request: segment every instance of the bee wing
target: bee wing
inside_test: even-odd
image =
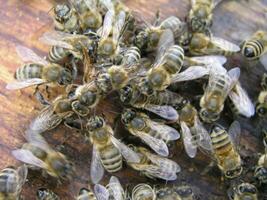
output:
[[[234,146],[238,148],[240,146],[241,136],[241,129],[240,125],[238,121],[234,121],[230,126],[228,131],[229,137],[230,135],[231,141],[236,145]]]
[[[267,53],[265,53],[260,57],[260,61],[266,70],[267,70]]]
[[[229,97],[234,104],[237,109],[238,109],[239,113],[249,118],[255,114],[255,110],[254,105],[249,97],[247,93],[242,87],[239,82],[235,85],[234,89],[231,90],[229,94]]]
[[[218,47],[226,51],[237,52],[241,51],[240,50],[240,47],[239,46],[224,39],[217,37],[212,36],[211,38],[211,42],[217,47]]]
[[[20,58],[25,62],[31,62],[40,64],[45,65],[49,64],[48,63],[48,61],[47,61],[36,54],[35,52],[28,48],[23,46],[18,45],[17,47],[16,45],[16,51]]]
[[[212,63],[217,62],[221,64],[222,65],[226,63],[227,62],[227,58],[224,56],[214,55],[211,55],[207,56],[199,56],[187,58],[190,59],[188,60],[194,62],[198,64],[202,64],[207,65],[214,64]]]
[[[199,143],[200,147],[204,148],[205,150],[212,151],[212,144],[210,136],[208,132],[198,118],[197,116],[195,119],[194,126],[195,130],[200,134],[200,139]]]
[[[188,127],[185,122],[181,122],[180,124],[182,132],[183,137],[183,141],[185,149],[186,152],[189,157],[194,158],[196,155],[197,151],[197,147],[192,144],[192,137],[190,129]]]
[[[83,0],[86,5],[88,8],[89,9],[92,11],[96,11],[97,9],[97,3],[96,2],[98,1],[94,0]]]
[[[144,107],[144,108],[149,111],[154,113],[165,119],[172,121],[176,121],[178,118],[178,114],[176,110],[171,106],[163,105],[155,105],[149,104]]]
[[[139,137],[152,149],[158,154],[165,157],[169,155],[169,151],[167,146],[165,142],[159,139],[153,137],[145,133],[137,131],[136,130],[133,134]]]
[[[53,31],[49,32],[45,32],[39,39],[42,43],[47,44],[52,46],[56,46],[68,49],[74,50],[74,47],[68,43],[62,40],[68,38],[80,37],[77,35],[78,36],[74,35],[68,33],[56,31]]]
[[[13,149],[12,154],[16,159],[28,164],[36,166],[44,169],[46,168],[46,164],[41,160],[34,156],[29,150],[21,149],[16,149],[18,150],[14,150]]]
[[[34,79],[29,79],[21,81],[16,81],[9,83],[6,85],[6,89],[11,90],[16,90],[26,88],[31,86],[43,84],[47,82],[46,80],[37,78],[32,78]]]
[[[213,9],[220,4],[223,0],[213,0],[213,8],[212,6]]]
[[[21,187],[26,181],[28,173],[28,167],[24,164],[22,165],[19,167],[18,166],[17,172],[19,176],[19,183],[18,188],[22,188]]]
[[[228,74],[231,79],[231,85],[230,90],[236,85],[240,76],[240,68],[236,67],[237,68],[232,68],[232,69],[228,71]]]
[[[168,141],[173,140],[177,140],[181,137],[180,136],[179,132],[175,129],[171,127],[164,124],[163,124],[156,122],[147,119],[147,121],[151,128],[157,132],[160,133],[160,134],[163,139]]]
[[[45,140],[41,134],[34,132],[30,131],[26,131],[26,137],[27,141],[35,146],[37,146],[37,147],[42,149],[42,150],[46,151],[46,152],[51,150],[51,148],[47,142]]]
[[[169,181],[176,180],[177,178],[176,172],[168,170],[165,166],[165,168],[159,167],[161,166],[151,165],[146,165],[142,166],[142,171],[144,171],[148,174],[153,175],[151,176],[155,177]]]
[[[197,79],[209,74],[210,70],[204,67],[200,66],[192,66],[190,67],[184,71],[180,73],[175,74],[172,78],[172,83],[186,81]]]
[[[101,35],[101,38],[104,39],[108,37],[112,29],[112,26],[114,14],[114,10],[112,9],[113,10],[108,10],[108,11],[105,16],[103,23]]]
[[[99,184],[96,184],[94,187],[94,193],[97,199],[98,200],[108,200],[109,198],[109,192],[107,188]]]
[[[62,122],[62,118],[55,114],[54,113],[53,109],[51,106],[47,106],[49,107],[44,108],[40,113],[31,123],[29,129],[30,132],[39,133],[37,134],[44,132],[53,128],[60,124]]]
[[[167,29],[163,31],[161,35],[157,46],[158,46],[156,56],[155,62],[156,64],[154,65],[158,65],[162,60],[164,54],[168,48],[174,44],[174,37],[173,32],[169,29]]]
[[[126,145],[121,142],[117,139],[115,137],[111,136],[111,139],[113,143],[120,151],[123,156],[127,161],[128,162],[138,163],[140,162],[140,158],[138,154],[131,149]]]
[[[119,200],[123,200],[125,195],[125,193],[121,191],[124,191],[122,186],[118,178],[114,176],[111,176],[109,183],[109,188],[111,191],[113,198]]]
[[[91,179],[94,184],[98,183],[102,178],[104,174],[104,169],[101,162],[98,151],[97,150],[95,146],[95,145],[93,146],[92,157],[90,171],[90,175]]]
[[[125,23],[126,17],[126,13],[123,11],[122,11],[117,15],[113,30],[113,39],[114,41],[118,41],[121,34],[121,32]]]

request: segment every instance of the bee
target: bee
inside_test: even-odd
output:
[[[106,187],[108,189],[109,193],[109,200],[125,200],[126,198],[126,194],[118,178],[114,176],[111,176],[109,183]]]
[[[129,162],[139,162],[139,158],[137,154],[121,142],[116,139],[113,135],[113,131],[111,127],[106,124],[105,120],[102,117],[96,116],[90,118],[86,126],[87,128],[90,140],[93,145],[93,149],[92,156],[90,173],[92,182],[95,183],[99,182],[102,178],[104,174],[104,169],[110,173],[118,172],[122,167],[122,156]]]
[[[93,200],[97,200],[97,199],[95,195],[90,188],[81,188],[79,192],[78,197],[76,197],[76,200],[90,200],[88,199]]]
[[[55,29],[59,31],[67,32],[71,33],[76,32],[78,32],[80,28],[79,22],[79,18],[77,12],[72,7],[67,4],[63,3],[65,4],[59,4],[54,7],[54,19]]]
[[[189,53],[192,55],[196,56],[207,55],[211,55],[215,54],[219,55],[230,56],[240,51],[240,50],[239,46],[219,37],[211,36],[209,37],[202,33],[194,33],[191,39],[189,46]]]
[[[236,84],[240,75],[240,69],[238,68],[234,68],[228,71],[221,66],[216,67],[215,64],[211,70],[210,69],[209,81],[204,93],[205,94],[201,97],[200,104],[201,109],[200,114],[201,119],[206,122],[210,123],[215,121],[219,119],[221,113],[224,107],[224,103],[226,99],[230,92]]]
[[[30,62],[18,68],[15,74],[15,78],[18,81],[12,82],[7,84],[6,88],[10,90],[14,90],[29,87],[35,85],[48,84],[53,86],[56,85],[64,86],[65,85],[71,84],[73,80],[73,76],[69,70],[60,66],[60,65],[48,62],[40,57],[31,50],[25,47],[21,46],[17,46],[16,49],[18,54],[24,62]]]
[[[171,187],[173,188],[168,187],[162,188],[157,191],[157,199],[162,200],[193,200],[194,198],[194,194],[192,189],[189,185],[185,184],[178,186]]]
[[[267,75],[265,72],[262,78],[261,84],[262,88],[262,91],[259,93],[258,100],[256,107],[256,111],[257,113],[260,117],[264,117],[266,115],[267,111]]]
[[[99,184],[96,184],[94,187],[94,192],[89,188],[84,188],[80,189],[79,194],[79,196],[75,199],[78,200],[95,200],[99,199],[104,200],[109,200],[109,192],[107,188]]]
[[[210,135],[212,143],[212,149],[213,157],[219,168],[225,176],[227,178],[232,179],[237,177],[240,176],[243,170],[242,165],[242,161],[240,156],[238,152],[238,144],[236,144],[240,138],[241,128],[240,130],[240,125],[237,121],[233,121],[227,133],[226,129],[219,125],[214,125],[211,130]]]
[[[137,73],[138,63],[140,59],[140,52],[138,48],[136,47],[130,47],[126,52],[122,61],[122,65],[114,65],[109,68],[101,73],[98,74],[96,78],[95,82],[100,91],[104,94],[107,94],[113,90],[117,90],[121,89],[127,85],[128,83],[134,76]]]
[[[140,158],[140,162],[138,163],[132,163],[128,162],[129,166],[130,166],[134,169],[141,172],[141,173],[150,178],[157,178],[162,179],[168,181],[176,180],[177,179],[177,175],[181,170],[180,166],[175,162],[167,158],[164,158],[154,154],[150,153],[146,148],[142,147],[136,147],[132,145],[131,146],[134,151],[138,154]]]
[[[171,106],[167,105],[172,103],[172,101],[176,102],[181,100],[181,97],[178,95],[174,95],[174,93],[167,91],[162,91],[154,93],[152,96],[148,96],[144,94],[135,86],[131,85],[127,85],[127,86],[123,88],[119,91],[120,95],[120,99],[124,104],[133,106],[133,107],[147,110],[160,116],[171,121],[176,120],[178,119],[178,115],[176,110]]]
[[[22,187],[26,181],[27,176],[28,172],[28,167],[27,169],[26,165],[22,165],[16,169],[13,167],[8,167],[0,171],[0,199],[3,200],[19,200],[20,198],[20,194]]]
[[[178,110],[179,118],[178,122],[181,128],[182,136],[185,149],[186,152],[189,157],[194,158],[196,155],[197,151],[197,147],[203,148],[204,149],[210,151],[212,150],[211,141],[208,131],[205,128],[199,119],[197,110],[186,100],[181,104],[178,106],[174,107]]]
[[[143,183],[137,185],[133,188],[132,193],[132,200],[156,200],[156,195],[155,191],[150,185]]]
[[[222,1],[223,0],[191,0],[192,9],[189,11],[189,15],[188,19],[190,28],[191,28],[192,32],[202,33],[206,33],[206,34],[210,32],[210,28],[212,24],[212,20],[213,10],[218,4],[218,3]]]
[[[13,150],[12,154],[16,159],[21,161],[30,165],[33,169],[40,168],[44,170],[50,175],[59,179],[60,180],[69,180],[73,177],[74,173],[74,167],[72,163],[66,158],[66,156],[59,152],[52,149],[45,140],[40,134],[32,131],[27,131],[26,136],[28,142],[23,145],[21,149]]]
[[[253,184],[247,183],[242,183],[240,184],[239,184],[233,188],[232,194],[229,195],[229,199],[236,200],[244,200],[248,199],[253,200],[258,200],[258,196],[257,193],[258,193],[257,189]]]
[[[60,200],[60,198],[52,191],[46,188],[39,188],[37,191],[37,200]]]
[[[47,32],[42,35],[39,40],[44,43],[52,46],[49,51],[48,58],[51,62],[58,63],[59,63],[65,60],[71,55],[76,59],[79,60],[83,60],[84,58],[84,51],[92,57],[92,58],[95,57],[95,52],[97,48],[97,41],[89,38],[87,36],[83,35],[75,34],[71,34],[57,31],[53,31],[51,32]]]
[[[265,68],[266,70],[267,68],[267,53],[266,55],[267,49],[267,32],[262,30],[258,30],[258,31],[254,33],[251,37],[246,40],[242,42],[241,47],[241,52],[244,57],[249,60],[257,60],[258,60],[258,58]]]
[[[162,123],[155,122],[149,118],[149,116],[143,113],[134,111],[133,109],[125,109],[122,114],[121,116],[121,120],[129,132],[135,136],[139,137],[141,139],[158,154],[164,156],[168,156],[169,154],[168,148],[166,143],[165,142],[179,139],[180,135],[175,129],[166,125]]]
[[[182,33],[185,25],[180,19],[174,16],[172,16],[161,22],[162,23],[158,26],[152,26],[147,23],[147,27],[144,31],[139,32],[135,39],[135,44],[141,51],[145,51],[149,52],[154,51],[160,45],[158,45],[163,33],[167,30],[170,30],[174,38],[178,38]]]

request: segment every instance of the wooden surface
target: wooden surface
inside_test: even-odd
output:
[[[0,153],[1,157],[0,162],[0,169],[12,165],[18,166],[20,163],[11,156],[10,151],[20,147],[25,141],[24,136],[24,132],[30,122],[42,107],[31,96],[33,89],[12,92],[5,90],[6,83],[13,80],[13,74],[17,68],[22,62],[16,54],[15,50],[15,46],[20,44],[31,48],[39,54],[45,56],[48,48],[37,41],[38,35],[46,30],[47,25],[51,24],[51,18],[48,12],[53,6],[54,1],[36,0],[0,0],[0,93]],[[50,144],[55,147],[59,147],[66,137],[69,137],[61,148],[62,152],[66,154],[76,165],[77,172],[77,176],[72,182],[58,186],[55,181],[50,178],[46,179],[42,177],[39,171],[30,171],[28,181],[24,186],[22,194],[26,200],[34,199],[36,188],[45,186],[54,190],[64,200],[72,199],[78,192],[81,187],[85,187],[89,182],[89,170],[91,155],[91,148],[89,144],[85,142],[80,134],[60,126],[56,130],[46,133],[45,136]],[[245,1],[225,1],[215,9],[215,13],[213,31],[215,35],[220,36],[235,42],[241,42],[237,39],[230,34],[239,28],[245,28],[245,31],[254,31],[260,28],[267,28],[264,24],[264,14],[267,3],[266,1],[251,0]],[[221,174],[216,167],[207,176],[201,176],[200,173],[209,163],[209,158],[199,153],[195,159],[189,159],[182,148],[181,141],[177,145],[172,146],[173,158],[181,165],[182,170],[177,181],[172,183],[168,183],[168,185],[179,184],[184,181],[192,185],[194,191],[199,199],[226,199],[226,192],[229,182],[221,180]],[[130,8],[143,15],[148,20],[152,20],[155,12],[159,7],[163,17],[174,14],[184,19],[190,7],[187,0],[130,0],[125,2]],[[262,144],[259,135],[264,123],[258,117],[254,117],[250,120],[246,119],[240,119],[242,127],[241,153],[245,161],[244,164],[246,169],[252,167],[255,161],[257,152],[263,151]],[[254,69],[247,69],[245,61],[241,60],[240,56],[235,56],[228,64],[229,67],[237,66],[242,68],[242,74],[241,81],[251,97],[256,100],[259,89],[260,77],[263,71],[263,67],[259,64]],[[148,182],[165,185],[166,182],[152,181],[143,177],[138,173],[130,169],[125,166],[123,170],[116,174],[124,185],[131,185],[143,182]],[[102,110],[109,110],[116,109],[114,104],[110,101],[103,104]],[[226,112],[225,116],[221,122],[227,125],[232,121],[231,117]],[[244,172],[243,180],[250,180],[251,174]],[[181,91],[186,89],[189,93],[193,89],[183,85]],[[106,173],[106,177],[102,183],[106,183],[110,175]],[[109,113],[104,114],[110,119],[114,116]],[[119,131],[126,134],[123,129]]]

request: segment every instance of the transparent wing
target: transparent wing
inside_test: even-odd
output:
[[[27,141],[35,146],[37,146],[37,147],[42,149],[42,150],[46,151],[46,152],[51,150],[51,148],[47,142],[45,140],[43,136],[41,136],[41,134],[34,132],[30,131],[26,131],[26,137]]]
[[[22,186],[26,181],[28,173],[28,167],[24,164],[22,165],[19,167],[18,166],[17,172],[19,176],[19,183],[18,187],[21,188]]]
[[[221,64],[222,65],[226,63],[227,61],[226,57],[224,56],[215,55],[212,55],[208,56],[203,56],[191,57],[187,58],[189,61],[194,63],[199,64],[209,65],[215,63],[213,62],[217,62]]]
[[[213,0],[213,9],[220,4],[223,0]]]
[[[194,127],[198,134],[200,134],[200,139],[199,143],[200,147],[204,148],[205,150],[212,151],[212,144],[210,136],[208,132],[198,118],[199,117],[195,117]]]
[[[169,29],[167,29],[163,31],[160,37],[160,39],[157,46],[158,46],[156,56],[155,62],[156,64],[154,65],[158,65],[161,61],[165,52],[166,52],[166,50],[174,44],[174,39],[173,32]]]
[[[97,150],[95,146],[95,145],[93,146],[92,157],[90,171],[90,175],[91,179],[94,184],[98,183],[102,178],[104,174],[104,169],[101,162],[98,151]]]
[[[228,131],[229,137],[230,135],[231,141],[236,145],[234,146],[239,147],[241,138],[241,129],[240,125],[238,121],[234,121],[230,126]]]
[[[20,58],[25,62],[31,62],[40,64],[45,65],[49,64],[48,63],[47,61],[39,56],[34,52],[30,49],[26,47],[18,45],[17,47],[16,45],[16,51]]]
[[[11,90],[16,90],[26,88],[31,86],[38,85],[46,83],[46,80],[37,78],[32,78],[34,79],[29,79],[21,81],[16,81],[9,83],[6,85],[6,89]]]
[[[74,50],[74,47],[70,44],[64,41],[63,40],[67,38],[71,38],[80,37],[79,35],[73,35],[68,33],[56,31],[53,31],[49,32],[45,32],[39,39],[42,43],[47,44],[52,46],[56,46],[68,49]]]
[[[105,16],[103,23],[101,37],[101,39],[104,39],[108,37],[112,29],[112,25],[114,16],[114,10],[108,10],[108,11]]]
[[[172,78],[172,83],[186,81],[197,79],[209,74],[210,70],[204,67],[200,66],[191,66],[184,71],[180,73],[175,74]]]
[[[44,169],[46,168],[46,164],[41,160],[34,156],[29,150],[21,149],[16,149],[18,150],[14,150],[13,149],[12,154],[16,159],[28,164],[36,166]]]
[[[149,111],[154,113],[165,119],[172,121],[176,121],[178,118],[178,114],[176,110],[171,106],[163,105],[159,106],[161,105],[155,105],[149,104],[144,107],[144,108]]]
[[[101,4],[105,6],[108,10],[114,10],[114,6],[112,2],[112,0],[100,0]]]
[[[31,123],[29,129],[30,132],[39,133],[41,133],[51,129],[55,127],[61,123],[62,122],[62,118],[55,114],[54,113],[53,109],[50,105],[49,107],[43,109],[40,113]]]
[[[234,104],[240,114],[249,118],[255,114],[255,109],[254,105],[249,97],[247,93],[242,87],[239,82],[235,85],[235,86],[231,91],[230,90],[229,97]]]
[[[119,200],[124,200],[124,198],[125,194],[122,186],[118,178],[114,176],[111,176],[110,180],[108,186],[109,184],[109,189],[111,190],[110,193],[110,195],[112,195],[114,199]]]
[[[146,172],[148,174],[152,175],[154,177],[160,178],[168,181],[172,181],[177,179],[177,177],[176,172],[168,170],[165,169],[167,168],[163,168],[159,166],[153,165],[144,165],[142,170]]]
[[[267,69],[267,53],[263,54],[260,58],[260,61],[264,67],[266,71]]]
[[[232,86],[233,88],[235,84],[236,85],[240,76],[240,72],[241,74],[240,69],[241,68],[235,67],[237,68],[232,68],[232,69],[228,71],[228,74],[231,79],[231,88],[232,90]]]
[[[240,47],[239,46],[224,39],[217,37],[212,36],[211,39],[211,41],[215,46],[220,48],[226,51],[237,52],[241,51],[240,50]]]
[[[96,2],[98,1],[95,0],[83,0],[86,5],[90,10],[95,11],[97,10],[97,6]]]
[[[186,152],[189,157],[194,158],[196,155],[197,151],[197,147],[192,144],[192,137],[190,129],[188,127],[185,122],[181,122],[180,124],[182,132],[183,137],[183,141],[185,149]]]
[[[180,136],[179,132],[175,129],[169,126],[167,126],[167,125],[152,121],[153,120],[147,120],[148,124],[150,125],[151,129],[159,133],[163,139],[167,141],[173,140],[177,140],[181,137]]]
[[[113,143],[120,151],[123,156],[127,161],[128,162],[138,163],[140,162],[140,158],[138,154],[131,149],[126,145],[121,142],[115,138],[116,137],[111,136],[111,139]]]
[[[119,38],[123,27],[125,23],[126,17],[126,13],[123,11],[122,11],[116,16],[116,20],[114,24],[113,33],[113,39],[114,41],[118,41]]]
[[[145,133],[137,131],[133,131],[135,132],[133,134],[139,137],[152,149],[158,154],[165,157],[169,155],[169,151],[167,146],[165,142],[159,139],[153,137]]]
[[[98,200],[108,200],[109,198],[109,192],[107,188],[99,184],[96,184],[94,187],[94,192],[97,199]]]

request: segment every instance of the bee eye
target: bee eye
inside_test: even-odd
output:
[[[265,115],[266,111],[266,109],[262,107],[261,107],[258,109],[258,113],[262,115]]]

